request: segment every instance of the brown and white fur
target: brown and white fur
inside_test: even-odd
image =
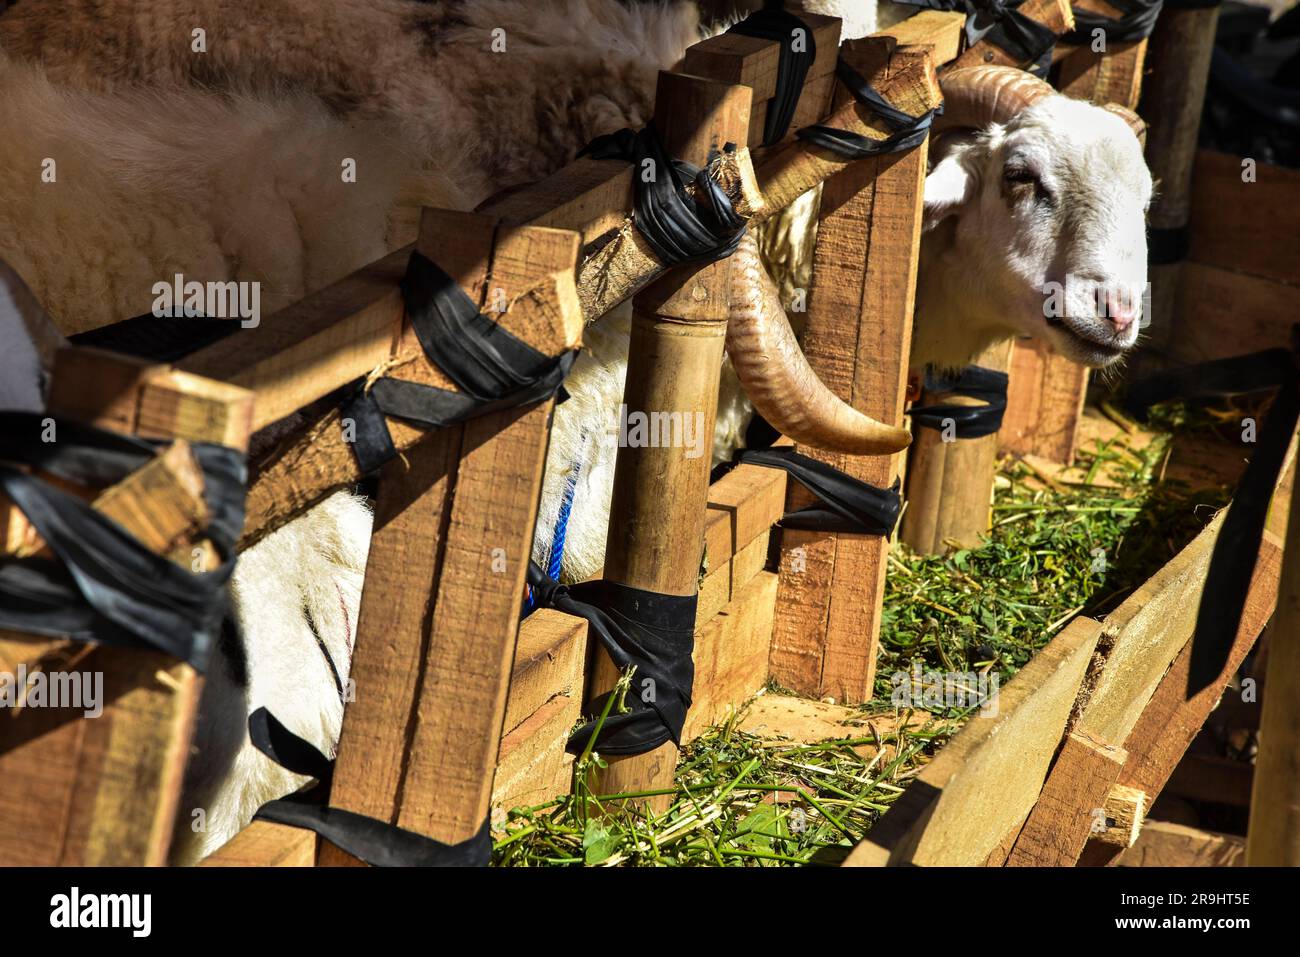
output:
[[[692,5],[617,4],[611,0],[474,0],[453,4],[276,0],[258,7],[215,0],[172,0],[142,8],[125,0],[52,0],[16,6],[0,18],[0,48],[38,60],[63,84],[112,90],[109,95],[53,89],[37,71],[0,62],[0,257],[12,260],[66,333],[148,310],[144,289],[178,271],[200,279],[259,278],[289,302],[409,239],[420,203],[468,208],[498,189],[539,179],[567,161],[594,135],[646,121],[657,67],[672,65],[699,33]],[[1118,219],[1103,209],[1116,167],[1142,166],[1135,139],[1113,152],[1105,143],[1132,135],[1071,106],[1047,108],[944,149],[926,183],[927,233],[919,294],[918,360],[961,363],[985,334],[1006,335],[1009,319],[997,300],[1052,274],[1058,259],[1074,255],[1073,238],[1131,229],[1128,206],[1141,207],[1151,188],[1137,173]],[[294,661],[325,665],[301,611],[305,607],[331,647],[344,650],[354,619],[369,518],[355,501],[295,536],[296,522],[257,547],[275,547],[262,565],[254,550],[243,555],[235,586],[249,650],[248,706],[263,675],[275,711],[294,706]],[[614,451],[606,439],[607,411],[620,403],[627,350],[623,312],[587,332],[588,349],[567,384],[574,397],[557,411],[535,554],[546,551],[567,469],[582,461],[565,577],[584,578],[602,563]],[[257,803],[291,789],[291,783],[231,736],[236,707],[209,721],[208,769],[195,780],[224,793],[205,833],[188,840],[180,859],[191,861],[242,825]],[[1000,184],[1019,141],[1043,185],[1072,182],[1083,195],[1066,220]],[[295,697],[307,710],[281,719],[329,752],[338,729],[332,682],[316,674]],[[935,294],[967,267],[993,277],[972,288],[993,298],[990,308],[945,309]],[[280,580],[305,561],[315,582],[342,581],[343,613],[328,587],[259,595],[257,583]],[[735,448],[749,408],[734,388],[719,415],[718,458]],[[47,155],[59,160],[58,190],[41,197],[40,162]],[[1035,311],[1019,298],[1014,327],[1041,331],[1041,294]],[[339,189],[339,162],[358,156],[358,190]],[[299,651],[285,658],[279,625],[288,620]],[[492,29],[502,27],[509,58],[491,51]],[[192,29],[206,30],[207,54],[191,53]],[[228,91],[218,97],[183,87],[205,83]],[[1126,237],[1124,262],[1137,254]],[[31,128],[38,137],[4,135]]]

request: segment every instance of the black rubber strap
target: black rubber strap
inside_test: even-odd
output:
[[[888,537],[896,526],[901,508],[898,480],[891,489],[881,489],[848,475],[834,467],[801,454],[790,448],[742,451],[736,458],[737,462],[784,470],[796,481],[819,499],[820,505],[810,505],[783,516],[780,523],[783,528],[881,536]]]
[[[916,117],[894,108],[848,63],[840,58],[836,70],[837,76],[858,102],[885,121],[893,132],[883,140],[873,140],[859,134],[822,125],[815,125],[802,128],[796,134],[799,139],[820,146],[846,158],[854,160],[887,153],[906,151],[919,145],[927,135],[935,115],[942,113],[942,106]]]
[[[925,388],[928,393],[952,393],[981,400],[986,404],[979,406],[949,405],[945,404],[914,407],[910,411],[913,421],[921,426],[941,431],[948,426],[948,419],[955,425],[955,437],[963,439],[977,438],[995,433],[1000,429],[1007,402],[1008,377],[1006,373],[973,365],[965,367],[955,380],[934,376],[927,370]]]
[[[52,549],[60,562],[30,559],[0,563],[0,629],[162,651],[205,671],[227,607],[227,586],[234,567],[235,543],[242,527],[246,470],[244,455],[230,448],[205,443],[190,444],[204,477],[204,497],[211,517],[204,533],[224,560],[218,569],[200,574],[155,553],[85,501],[21,470],[0,464],[0,486]],[[125,436],[68,421],[55,423],[57,441],[42,441],[47,418],[39,413],[0,412],[0,458],[82,485],[101,487],[116,483],[152,460],[167,443]]]
[[[1154,377],[1131,386],[1125,409],[1143,418],[1150,405],[1176,398],[1185,399],[1251,393],[1276,387],[1278,393],[1258,433],[1255,449],[1239,481],[1210,558],[1194,632],[1187,686],[1188,699],[1217,680],[1226,665],[1240,624],[1272,498],[1300,412],[1300,376],[1297,372],[1296,352],[1279,348],[1224,360],[1218,360]]]
[[[1028,63],[1028,71],[1041,78],[1045,78],[1051,65],[1052,53],[1058,38],[1052,29],[1030,18],[1019,10],[1025,0],[896,0],[900,3],[948,12],[963,11],[967,14],[964,29],[967,49],[985,39],[1007,53],[1019,63]]]
[[[609,715],[602,727],[595,748],[602,753],[624,755],[645,753],[670,740],[678,745],[691,699],[694,671],[692,658],[697,596],[663,595],[600,579],[566,587],[549,578],[536,563],[530,563],[528,577],[537,607],[554,608],[584,619],[620,671],[635,665],[636,671],[627,697],[630,713]],[[577,754],[585,748],[596,728],[593,722],[576,731],[569,741],[568,750]],[[594,712],[602,712],[607,694],[591,704]]]
[[[671,265],[687,262],[713,262],[730,256],[737,248],[747,222],[735,212],[729,199],[718,184],[708,176],[707,171],[668,157],[652,122],[640,131],[627,129],[595,138],[581,153],[597,159],[618,159],[634,164],[634,226],[650,246],[661,263]],[[686,191],[688,180],[697,188],[695,197]],[[726,144],[723,150],[734,150],[734,144]]]
[[[485,820],[477,835],[459,844],[449,845],[386,822],[327,805],[335,765],[309,743],[292,733],[262,706],[249,716],[249,734],[254,746],[273,761],[292,772],[317,778],[316,785],[294,795],[266,803],[254,815],[254,820],[266,820],[312,831],[358,859],[376,867],[469,867],[488,866],[491,854],[490,820]]]
[[[730,28],[727,32],[779,42],[780,46],[775,94],[766,113],[763,145],[770,145],[780,141],[787,134],[802,91],[808,70],[816,56],[816,46],[812,32],[801,18],[783,9],[779,0],[769,0],[764,8],[755,12]],[[803,50],[795,50],[795,39],[800,36],[802,30]]]
[[[148,313],[70,336],[70,341],[79,346],[107,349],[156,362],[176,362],[198,350],[213,344],[242,329],[238,319],[220,319],[158,316]]]
[[[1076,7],[1073,8],[1075,30],[1063,38],[1064,42],[1086,45],[1091,43],[1094,31],[1100,29],[1104,31],[1107,42],[1133,42],[1149,37],[1153,29],[1162,6],[1162,0],[1108,0],[1109,4],[1121,11],[1123,15],[1118,19]]]
[[[1148,263],[1154,265],[1172,264],[1185,260],[1188,254],[1190,241],[1190,233],[1187,225],[1177,227],[1163,228],[1148,227]]]
[[[369,473],[397,455],[384,418],[390,415],[432,430],[491,412],[536,404],[557,394],[577,354],[573,349],[554,359],[517,338],[490,317],[483,315],[449,275],[417,251],[413,251],[401,286],[409,319],[426,356],[459,387],[459,392],[387,377],[359,390],[342,405],[341,418],[354,423],[353,451],[363,472]]]

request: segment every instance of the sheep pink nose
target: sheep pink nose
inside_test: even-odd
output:
[[[1114,291],[1108,291],[1106,297],[1107,317],[1111,320],[1117,331],[1122,331],[1132,324],[1138,315],[1140,304],[1129,297]]]

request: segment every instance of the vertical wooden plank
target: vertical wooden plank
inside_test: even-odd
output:
[[[1293,515],[1289,523],[1274,626],[1278,640],[1270,641],[1264,688],[1264,701],[1260,727],[1260,748],[1256,763],[1245,859],[1249,866],[1295,866],[1300,863],[1300,704],[1300,649],[1295,635],[1300,628],[1300,523]],[[1298,498],[1292,492],[1292,512]]]
[[[1020,455],[1037,455],[1054,462],[1071,463],[1077,450],[1078,433],[1085,400],[1089,370],[1052,351],[1047,342],[1041,339],[1017,339],[1012,353],[1008,391],[1008,406],[999,434],[1000,450]]]
[[[203,679],[191,666],[159,652],[74,644],[2,633],[0,637],[0,670],[14,674],[18,667],[102,676],[102,713],[94,718],[66,708],[25,708],[0,716],[0,864],[69,865],[158,865],[165,864]],[[152,409],[147,430],[154,436],[170,432],[195,441],[222,441],[240,448],[246,446],[253,399],[246,391],[107,354],[69,349],[56,360],[48,412],[56,418],[79,418],[92,424],[125,432],[139,431],[145,395]],[[94,499],[93,504],[154,550],[189,568],[195,532],[207,520],[200,473],[185,444],[181,442]]]
[[[926,165],[923,146],[912,151],[861,161],[825,183],[817,238],[804,351],[823,382],[842,398],[880,422],[903,424]],[[888,544],[884,537],[787,531],[782,533],[781,584],[772,644],[772,677],[793,690],[850,704],[872,697]],[[894,79],[893,104],[914,115],[931,108],[938,99],[932,63],[926,50],[894,49],[890,39],[870,38],[845,45],[842,53],[873,83]],[[799,451],[879,487],[890,487],[899,471],[902,456],[858,457],[800,447]],[[787,506],[794,509],[809,501],[805,492],[792,484]]]
[[[1148,69],[1141,104],[1142,115],[1150,124],[1146,152],[1153,176],[1160,185],[1150,211],[1150,223],[1152,230],[1179,230],[1188,224],[1194,158],[1219,13],[1219,6],[1197,9],[1186,9],[1170,6],[1162,9],[1149,43]],[[1182,316],[1180,297],[1183,285],[1182,263],[1152,263],[1150,274],[1153,313],[1148,334],[1153,347],[1164,348],[1175,342],[1174,331],[1189,319]]]
[[[531,408],[494,413],[428,435],[383,471],[353,664],[356,698],[345,711],[331,804],[386,821],[451,844],[474,837],[488,814],[546,446],[552,401]],[[509,328],[517,297],[550,274],[573,275],[581,239],[576,233],[535,227],[501,228],[491,216],[426,210],[417,249],[448,272],[477,303],[512,302],[501,323]],[[578,316],[576,294],[569,284],[569,296],[550,311],[522,312],[511,331],[545,353],[557,354],[571,345]],[[323,865],[352,863],[349,856],[322,841],[317,861]]]

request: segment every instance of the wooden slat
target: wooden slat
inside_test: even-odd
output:
[[[1092,732],[1107,741],[1126,742],[1172,662],[1187,643],[1193,631],[1209,561],[1225,513],[1221,513],[1202,532],[1106,618],[1106,659],[1081,718]]]
[[[1300,285],[1300,239],[1300,171],[1258,162],[1253,183],[1243,181],[1242,157],[1202,150],[1196,152],[1192,176],[1198,187],[1189,195],[1190,259],[1209,266],[1253,275],[1285,284]]]
[[[749,143],[762,143],[767,113],[776,91],[780,46],[779,42],[731,33],[722,33],[694,45],[687,50],[681,69],[682,73],[709,78],[721,82],[748,86],[754,91],[748,135]],[[827,113],[835,85],[834,73],[840,36],[839,18],[803,13],[801,18],[809,30],[816,57],[809,66],[791,122],[789,135],[799,128],[817,122]]]
[[[908,46],[926,50],[936,68],[947,64],[959,55],[964,36],[963,31],[965,20],[965,12],[946,12],[934,10],[922,10],[914,15],[891,27],[878,31],[877,35],[891,36],[899,46]]]
[[[1021,14],[1048,27],[1060,37],[1073,28],[1074,23],[1070,0],[1025,0],[1018,9]],[[977,66],[985,64],[1025,67],[1029,65],[1016,60],[1008,53],[986,39],[966,50],[949,65],[952,69]]]
[[[1275,865],[1294,866],[1300,863],[1300,765],[1300,711],[1295,696],[1300,693],[1300,654],[1295,637],[1300,625],[1300,521],[1294,513],[1287,528],[1286,549],[1278,589],[1277,613],[1273,628],[1277,639],[1270,642],[1264,679],[1264,705],[1261,719],[1247,845],[1247,863],[1252,866]],[[1295,513],[1298,499],[1293,489],[1290,509]]]
[[[1163,821],[1150,821],[1145,825],[1134,846],[1119,856],[1117,864],[1127,867],[1240,867],[1245,865],[1245,840],[1237,836],[1218,833]]]
[[[711,485],[709,491],[704,534],[705,552],[710,568],[714,568],[740,551],[761,535],[765,534],[782,516],[785,507],[787,477],[785,471],[754,465],[740,465]]]
[[[478,832],[487,814],[504,719],[526,564],[530,552],[552,403],[548,401],[529,409],[489,414],[427,436],[383,470],[352,671],[358,693],[345,712],[331,800],[333,805],[391,822],[447,843],[460,843]],[[508,301],[545,276],[575,268],[580,242],[578,234],[553,229],[499,227],[491,217],[426,210],[418,245],[422,253],[441,265],[483,308],[489,293],[501,288]],[[350,863],[348,856],[322,841],[318,863]]]
[[[491,804],[506,809],[540,803],[570,791],[572,758],[566,751],[567,740],[580,715],[586,662],[587,622],[550,609],[539,609],[526,618],[520,628],[505,721],[506,734],[502,738]]]
[[[266,821],[255,821],[235,835],[231,840],[200,862],[201,867],[312,867],[315,861],[317,837],[312,831]]]
[[[1253,573],[1241,621],[1227,660],[1218,678],[1189,699],[1185,695],[1192,651],[1190,643],[1183,647],[1143,709],[1139,720],[1128,734],[1123,746],[1130,755],[1117,782],[1142,790],[1153,798],[1163,790],[1170,776],[1218,703],[1228,681],[1235,674],[1273,613],[1276,603],[1282,556],[1281,542],[1272,532],[1266,532]],[[1115,850],[1090,841],[1083,860],[1091,864],[1103,864],[1115,856]]]
[[[780,46],[779,42],[731,33],[723,33],[689,47],[682,62],[681,72],[731,84],[740,84],[752,88],[754,104],[772,99],[776,92]],[[839,45],[841,26],[839,18],[804,12],[800,18],[811,32],[816,52],[815,58],[808,68],[807,79],[814,80],[834,73]]]
[[[406,247],[266,318],[256,329],[241,330],[179,362],[180,369],[256,392],[253,428],[257,430],[291,413],[352,380],[364,376],[389,357],[394,338],[400,328],[403,311],[399,287],[412,247]]]
[[[1146,153],[1157,188],[1149,216],[1152,229],[1177,229],[1188,224],[1189,205],[1196,193],[1192,188],[1193,165],[1219,11],[1217,5],[1198,9],[1163,8],[1150,38],[1140,115],[1149,123]],[[1177,344],[1184,334],[1196,330],[1198,323],[1183,315],[1180,300],[1184,282],[1184,263],[1151,264],[1149,269],[1152,315],[1148,334],[1150,344],[1158,349]],[[1281,211],[1275,206],[1262,215],[1275,216]],[[1257,251],[1262,259],[1270,254],[1262,249]],[[1238,207],[1238,201],[1223,205]],[[1239,201],[1248,198],[1237,193]]]
[[[1007,860],[1007,866],[1070,866],[1076,862],[1090,835],[1099,824],[1104,825],[1106,799],[1119,775],[1127,755],[1123,749],[1095,737],[1082,728],[1077,728],[1069,734],[1048,776],[1038,800],[1023,827]]]
[[[995,716],[976,715],[916,777],[892,808],[870,831],[845,862],[851,866],[898,864],[972,866],[984,863],[1014,827],[1024,820],[1036,801],[1101,633],[1102,624],[1087,618],[1076,618],[999,691]]]
[[[1289,285],[1188,260],[1181,265],[1182,285],[1178,309],[1181,319],[1177,335],[1170,342],[1166,352],[1171,358],[1189,363],[1234,356],[1247,352],[1289,345],[1290,329],[1300,311],[1300,285]]]
[[[284,524],[329,493],[356,483],[362,477],[351,444],[345,435],[343,412],[335,407],[303,425],[254,464],[247,500],[245,524],[240,543],[242,549]],[[497,289],[490,292],[493,310],[506,306],[496,316],[499,327],[533,346],[542,354],[555,357],[578,344],[583,326],[571,267],[537,276],[523,288],[514,290],[511,298],[499,298]],[[385,365],[385,375],[453,391],[458,387],[430,362],[409,334],[394,347],[394,355]],[[494,220],[479,214],[441,213],[439,228],[453,235],[462,230],[482,229]],[[392,418],[387,422],[395,450],[403,454],[425,435],[423,429]],[[534,227],[537,237],[573,235]]]
[[[864,161],[828,181],[824,188],[803,348],[818,376],[836,394],[876,420],[901,426],[903,422],[926,164],[923,146],[908,153]],[[788,530],[782,533],[782,582],[772,646],[772,674],[781,684],[806,694],[853,704],[871,698],[889,540],[883,537],[842,535]],[[870,38],[845,44],[843,55],[875,85],[894,79],[894,105],[914,115],[934,107],[940,96],[927,52],[896,48],[890,39]],[[801,452],[879,487],[890,487],[898,474],[902,456],[858,457],[800,447]],[[811,500],[801,487],[789,486],[788,511]]]
[[[537,609],[520,626],[504,725],[507,730],[515,728],[553,697],[564,693],[581,698],[586,652],[587,624],[584,620],[550,609]]]
[[[710,727],[724,721],[746,701],[765,687],[768,680],[767,662],[778,590],[778,575],[760,570],[736,594],[733,600],[696,633],[694,654],[695,686],[692,705],[683,732],[683,742],[689,741]]]
[[[1007,408],[998,436],[1000,450],[1021,455],[1035,455],[1054,463],[1072,463],[1076,451],[1088,377],[1087,369],[1053,352],[1043,339],[1018,339],[1012,352]]]
[[[102,715],[84,719],[80,710],[29,707],[5,714],[0,722],[0,864],[157,865],[165,863],[202,682],[192,667],[162,653],[121,648],[80,646],[66,641],[26,638],[6,633],[0,637],[0,669],[12,673],[21,665],[47,672],[81,672],[84,678],[102,674]],[[221,435],[240,447],[247,442],[247,413],[252,397],[241,390],[172,374],[164,368],[115,363],[108,357],[71,352],[56,361],[49,411],[56,419],[65,415],[63,398],[92,424],[127,430],[140,422],[141,397],[151,388],[155,407],[172,411],[153,417],[148,429],[155,434],[169,424],[198,441]],[[183,440],[91,502],[148,546],[189,568],[196,530],[207,518],[201,472]],[[83,359],[123,373],[98,379],[83,376]],[[189,411],[207,407],[213,414],[196,418]]]

